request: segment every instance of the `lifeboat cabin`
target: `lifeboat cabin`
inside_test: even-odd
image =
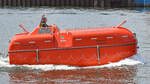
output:
[[[118,26],[114,27],[92,28],[82,29],[72,29],[64,30],[60,31],[56,25],[51,25],[47,27],[42,27],[38,26],[33,32],[28,32],[21,24],[20,26],[24,29],[25,33],[21,33],[17,34],[11,39],[8,52],[9,56],[10,64],[25,65],[23,64],[32,65],[53,64],[58,65],[62,65],[83,66],[90,66],[101,65],[119,61],[125,58],[130,57],[136,54],[137,52],[137,41],[135,36],[132,32],[125,28],[121,27],[122,23]],[[125,22],[124,20],[123,23]]]

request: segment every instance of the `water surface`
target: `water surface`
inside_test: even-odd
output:
[[[116,9],[99,10],[97,9],[76,9],[72,8],[68,9],[48,8],[15,8],[7,9],[9,8],[4,8],[0,10],[0,65],[0,82],[4,84],[27,84],[34,83],[32,84],[58,83],[62,83],[77,84],[75,83],[84,84],[95,84],[99,83],[104,84],[149,84],[150,80],[150,53],[150,38],[149,40],[150,32],[150,11],[142,11],[123,9],[122,10]],[[14,34],[18,33],[23,32],[21,28],[19,28],[18,24],[23,24],[31,32],[40,22],[41,16],[44,12],[48,19],[48,24],[56,24],[61,30],[66,29],[79,28],[98,27],[111,26],[115,26],[119,24],[122,20],[126,19],[127,23],[122,26],[125,27],[133,32],[136,32],[140,48],[138,51],[139,55],[135,57],[139,59],[139,56],[145,59],[146,64],[143,65],[140,61],[126,59],[116,63],[102,66],[86,67],[78,67],[62,65],[35,65],[31,66],[27,65],[21,66],[13,65],[9,65],[9,61],[7,55],[7,51],[9,43],[8,43]]]

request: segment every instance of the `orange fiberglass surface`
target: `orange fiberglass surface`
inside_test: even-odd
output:
[[[21,65],[26,64],[30,65],[49,64],[62,65],[83,66],[88,66],[101,65],[119,61],[125,58],[130,57],[136,54],[137,52],[137,41],[135,36],[132,32],[125,28],[119,26],[125,22],[124,20],[121,24],[115,27],[92,28],[82,29],[69,29],[60,31],[57,27],[56,25],[51,25],[47,27],[42,27],[38,26],[33,32],[28,32],[21,24],[20,26],[24,29],[25,33],[16,34],[10,41],[9,50],[8,49],[10,64],[14,64]]]

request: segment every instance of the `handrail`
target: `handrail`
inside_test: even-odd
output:
[[[98,46],[100,45],[94,46],[89,46],[77,47],[63,48],[59,48],[45,49],[39,49],[38,50],[39,51],[46,51],[59,50],[63,50],[76,49],[89,48],[97,48],[97,47],[101,48],[108,47],[112,47],[125,46],[136,45],[138,43],[134,42],[136,43],[123,44],[117,45],[110,45]],[[19,50],[15,51],[8,51],[8,53],[12,53],[23,52],[36,52],[37,50],[38,49],[36,49],[32,50],[21,50],[17,51]]]

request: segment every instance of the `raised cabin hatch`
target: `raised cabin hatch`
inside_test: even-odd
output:
[[[55,34],[55,36],[57,43],[58,47],[62,48],[71,47],[72,47],[72,33],[71,32],[67,32],[65,33],[59,33]]]

